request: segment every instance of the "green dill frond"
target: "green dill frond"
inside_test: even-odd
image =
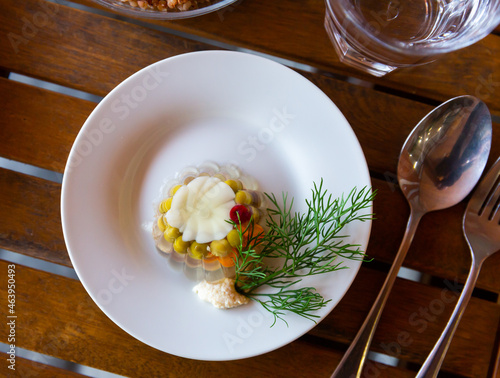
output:
[[[240,237],[239,258],[235,260],[236,277],[236,289],[241,293],[258,302],[274,315],[273,326],[278,319],[286,322],[283,317],[288,311],[314,321],[319,317],[313,313],[329,303],[313,287],[300,287],[301,278],[335,271],[346,268],[337,257],[364,261],[366,257],[359,245],[346,243],[345,239],[350,235],[342,235],[341,232],[347,224],[356,221],[364,222],[373,219],[373,214],[366,214],[364,210],[371,207],[376,192],[366,187],[359,190],[354,187],[348,195],[335,198],[323,188],[323,179],[319,184],[313,183],[312,198],[305,201],[307,209],[304,213],[293,212],[294,199],[289,199],[288,194],[283,192],[281,204],[274,194],[266,194],[270,204],[267,210],[266,226],[267,233],[254,235],[253,222],[249,222],[248,226],[243,230],[240,223],[237,228]],[[270,287],[269,291],[256,290],[265,286]],[[244,235],[253,235],[245,240]],[[275,262],[279,262],[277,268]]]

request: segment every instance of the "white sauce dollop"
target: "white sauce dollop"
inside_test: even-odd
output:
[[[172,205],[166,216],[168,224],[179,229],[182,234],[183,241],[190,241],[194,240],[198,243],[206,243],[224,238],[232,228],[231,224],[227,222],[230,219],[229,214],[231,209],[235,204],[235,194],[229,185],[215,177],[203,176],[194,179],[186,185],[179,188],[172,198]]]
[[[198,284],[193,289],[193,291],[198,294],[199,298],[205,301],[212,303],[215,307],[220,308],[227,309],[239,306],[247,303],[251,300],[249,298],[237,292],[235,288],[235,279],[225,278],[221,280],[213,282],[208,282],[204,280]]]

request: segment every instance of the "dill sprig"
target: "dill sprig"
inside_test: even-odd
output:
[[[253,221],[245,228],[239,225],[240,246],[238,246],[239,258],[235,260],[236,275],[235,280],[236,289],[241,293],[258,302],[275,316],[273,324],[279,319],[287,323],[283,317],[288,311],[314,321],[319,317],[314,312],[325,306],[331,300],[326,300],[312,287],[301,287],[297,285],[304,277],[331,272],[346,268],[338,259],[338,255],[348,259],[364,260],[366,256],[357,244],[344,243],[347,236],[339,234],[345,225],[354,221],[365,221],[373,219],[373,214],[367,214],[361,211],[370,207],[376,193],[365,187],[359,191],[355,188],[345,197],[335,198],[323,188],[323,179],[318,186],[314,183],[311,200],[306,200],[307,210],[303,213],[292,212],[294,199],[289,199],[287,193],[283,193],[281,204],[274,194],[265,194],[272,205],[267,210],[266,233],[255,234]],[[256,290],[266,285],[270,290]]]

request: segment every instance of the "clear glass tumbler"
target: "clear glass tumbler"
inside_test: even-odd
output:
[[[325,28],[342,62],[376,76],[382,76],[398,68],[414,66],[435,60],[438,55],[459,49],[471,45],[489,34],[500,22],[500,0],[326,0]]]

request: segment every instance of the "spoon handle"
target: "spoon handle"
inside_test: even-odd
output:
[[[454,334],[457,328],[461,318],[469,301],[480,271],[481,262],[477,263],[473,260],[472,265],[464,287],[453,312],[442,334],[416,376],[416,378],[433,378],[437,377],[441,366]]]
[[[364,362],[367,356],[371,342],[388,297],[392,288],[399,270],[413,239],[415,232],[423,213],[417,212],[412,209],[410,215],[402,242],[397,254],[383,285],[370,311],[361,328],[334,372],[331,377],[334,378],[342,378],[361,377]]]

